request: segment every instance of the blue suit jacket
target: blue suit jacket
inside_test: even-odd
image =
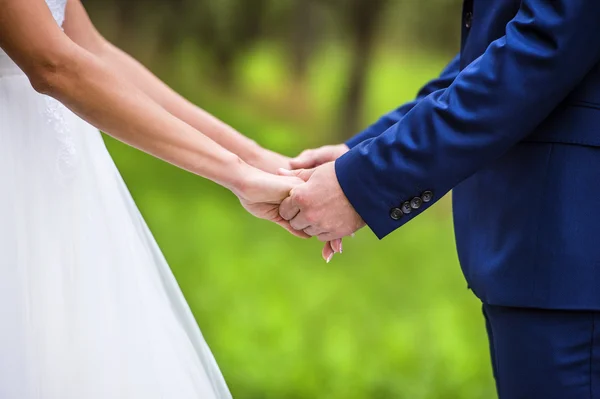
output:
[[[382,238],[420,214],[452,188],[455,231],[460,261],[470,287],[486,303],[499,305],[600,310],[600,0],[468,0],[464,2],[461,52],[439,78],[426,86],[416,100],[389,114],[348,143],[352,150],[336,161],[336,172],[341,186],[351,203],[378,237]]]

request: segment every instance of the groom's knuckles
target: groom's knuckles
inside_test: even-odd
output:
[[[290,196],[291,202],[293,205],[299,208],[303,208],[308,205],[309,197],[308,195],[309,193],[301,188],[297,188],[292,191]]]
[[[303,212],[303,216],[307,223],[311,226],[317,225],[319,220],[314,211],[310,210],[308,210]]]
[[[322,228],[319,222],[320,219],[315,211],[308,209],[310,210],[301,210],[295,218],[291,221],[295,226],[293,227],[304,230],[309,227],[312,227],[318,229]]]

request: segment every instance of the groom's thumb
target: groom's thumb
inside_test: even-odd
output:
[[[305,181],[308,181],[312,175],[314,173],[315,169],[300,169],[291,171],[286,169],[281,168],[278,170],[278,174],[282,176],[295,177],[297,177]]]
[[[290,160],[290,165],[292,169],[312,168],[317,165],[317,160],[313,150],[305,150],[299,155],[295,158]]]

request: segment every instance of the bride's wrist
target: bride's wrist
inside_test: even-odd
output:
[[[252,189],[252,176],[256,175],[257,169],[252,166],[245,161],[238,157],[237,157],[234,163],[231,168],[232,174],[231,173],[232,178],[231,183],[229,188],[236,196],[240,197],[244,197],[248,191]]]
[[[264,148],[254,141],[251,141],[251,144],[247,148],[246,152],[242,159],[250,165],[254,165],[259,162],[264,156],[266,151]]]

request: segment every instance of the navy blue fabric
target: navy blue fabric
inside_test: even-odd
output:
[[[336,161],[336,172],[341,186],[353,206],[377,236],[383,238],[419,215],[452,189],[456,240],[461,265],[471,288],[486,304],[561,309],[600,310],[600,30],[600,0],[466,0],[464,7],[463,34],[458,73],[448,86],[435,91],[412,104],[405,115],[390,118],[399,120],[381,133],[363,141]],[[429,190],[434,194],[433,200],[397,220],[390,217],[391,210]]]
[[[499,399],[600,399],[600,313],[593,311],[568,311],[502,307],[488,305],[484,305],[483,309],[489,338],[492,363]]]

